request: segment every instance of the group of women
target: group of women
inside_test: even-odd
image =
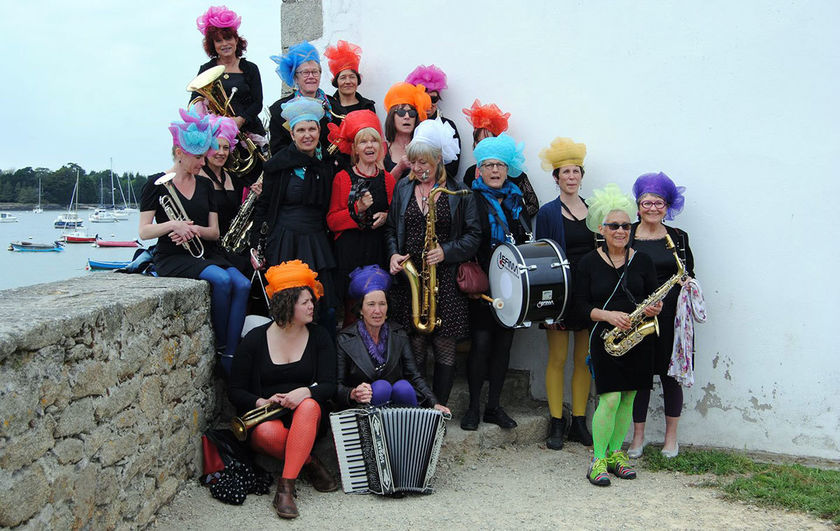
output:
[[[337,482],[311,453],[328,402],[340,406],[392,403],[436,408],[446,413],[455,373],[458,340],[470,338],[467,372],[469,403],[460,428],[475,431],[482,420],[508,430],[518,425],[499,404],[515,330],[499,325],[481,294],[462,291],[458,281],[461,265],[473,261],[487,274],[493,249],[505,242],[520,244],[535,238],[552,238],[562,247],[572,266],[573,305],[563,321],[545,325],[549,348],[546,382],[551,418],[547,447],[560,450],[565,437],[594,447],[595,458],[586,476],[596,485],[609,484],[609,472],[626,479],[636,475],[621,448],[632,417],[636,424],[629,454],[640,456],[653,374],[659,374],[665,394],[667,432],[663,454],[677,455],[676,431],[682,404],[681,385],[668,373],[673,329],[665,323],[661,337],[646,339],[621,358],[606,354],[599,334],[608,327],[629,328],[628,314],[675,270],[665,243],[666,233],[675,240],[691,276],[693,264],[686,233],[662,224],[683,209],[682,191],[665,174],[645,174],[637,180],[632,198],[610,185],[586,200],[579,196],[586,146],[561,137],[540,153],[544,170],[550,171],[560,194],[542,207],[524,170],[523,146],[507,134],[509,114],[478,100],[464,112],[473,127],[475,165],[459,181],[460,140],[453,122],[444,118],[437,107],[447,76],[435,66],[421,66],[390,89],[383,100],[387,114],[383,132],[372,101],[358,94],[360,49],[344,40],[326,50],[335,93],[327,96],[321,88],[321,59],[315,47],[303,41],[272,60],[293,93],[270,106],[269,157],[247,172],[226,172],[226,160],[246,136],[257,145],[267,144],[257,115],[262,103],[259,69],[243,57],[248,44],[238,33],[240,18],[226,7],[212,7],[196,21],[210,60],[199,69],[224,66],[221,82],[230,97],[228,116],[203,115],[195,109],[181,110],[181,119],[170,124],[173,142],[170,186],[156,184],[162,173],[150,177],[143,192],[140,237],[159,238],[154,260],[158,275],[204,279],[211,283],[212,319],[222,366],[229,379],[231,400],[241,413],[273,402],[286,409],[281,418],[260,423],[250,437],[251,448],[285,461],[274,504],[280,517],[295,518],[294,481],[304,469],[317,490],[336,490]],[[217,244],[248,194],[257,195],[250,246],[261,251],[236,254]],[[270,322],[240,338],[254,269],[264,269]],[[433,311],[418,311],[418,286],[432,271],[436,279]],[[571,422],[563,416],[564,368],[571,343],[573,355]],[[673,319],[679,285],[663,300],[644,309],[645,315]],[[599,399],[590,432],[585,421],[592,373]],[[172,219],[159,198],[169,196],[183,207],[184,217]],[[490,384],[482,416],[480,399],[485,379]],[[189,248],[200,240],[205,251],[199,256]],[[343,329],[338,333],[337,318],[343,314]]]

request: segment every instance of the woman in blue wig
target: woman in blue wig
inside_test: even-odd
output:
[[[489,137],[480,141],[473,152],[479,169],[479,176],[472,183],[482,230],[482,236],[477,255],[478,262],[486,273],[494,249],[503,242],[512,241],[518,244],[528,241],[531,222],[524,207],[521,190],[509,180],[507,176],[518,177],[524,170],[523,144],[517,145],[509,135],[503,133],[496,137]],[[492,316],[490,307],[485,301],[471,296],[469,311],[471,327],[471,346],[468,359],[469,408],[462,418],[461,427],[465,430],[477,430],[479,423],[480,396],[484,380],[489,380],[488,398],[483,418],[484,422],[493,423],[505,429],[515,428],[518,424],[509,417],[500,405],[500,396],[509,362],[514,330],[500,326]]]
[[[175,175],[169,182],[172,192],[185,211],[187,220],[170,219],[159,200],[170,195],[163,185],[156,185],[155,181],[165,173],[151,175],[144,187],[141,200],[139,234],[141,240],[158,239],[154,259],[155,268],[159,275],[207,280],[212,284],[211,311],[217,346],[225,372],[229,372],[244,320],[251,282],[221,254],[212,243],[219,239],[218,217],[213,186],[209,179],[195,177],[203,167],[208,150],[218,148],[214,127],[208,116],[200,117],[196,114],[180,110],[182,121],[173,122],[169,128],[172,135],[174,164],[167,172]],[[203,257],[196,257],[185,248],[194,239],[193,246],[200,240],[204,250]]]
[[[327,124],[333,120],[332,105],[324,91],[320,88],[320,84],[322,71],[319,53],[309,42],[304,41],[290,47],[285,55],[270,57],[278,65],[276,71],[286,85],[293,89],[292,94],[280,99],[269,107],[270,118],[269,127],[271,153],[276,153],[293,141],[289,130],[285,125],[287,121],[282,115],[284,105],[294,99],[302,97],[315,99],[321,104],[323,111],[320,120],[320,130],[319,147],[325,150],[328,146],[327,136],[328,132]]]
[[[388,319],[388,304],[387,293],[391,284],[391,275],[376,264],[355,269],[350,275],[349,293],[351,297],[359,301],[358,308],[359,319],[341,331],[337,341],[338,363],[338,388],[336,399],[343,406],[363,404],[383,405],[390,402],[396,405],[433,407],[449,414],[449,409],[439,403],[417,368],[406,331],[398,324]]]
[[[292,143],[275,152],[264,167],[263,190],[255,206],[254,225],[257,229],[252,231],[253,247],[257,245],[265,223],[265,245],[264,254],[268,267],[289,260],[300,259],[319,274],[319,279],[324,285],[325,295],[319,301],[320,321],[333,335],[336,331],[334,309],[337,304],[333,278],[336,263],[327,234],[326,217],[329,208],[334,170],[328,159],[324,159],[318,146],[321,130],[319,125],[325,111],[320,101],[312,98],[300,97],[283,104],[281,118],[290,124]]]

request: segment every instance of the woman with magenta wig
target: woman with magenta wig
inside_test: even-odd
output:
[[[406,331],[398,324],[388,320],[388,304],[387,293],[391,284],[391,276],[376,264],[355,269],[351,274],[349,289],[351,297],[359,301],[357,306],[359,320],[342,330],[337,340],[338,362],[338,383],[336,399],[342,405],[369,404],[380,406],[388,403],[412,407],[433,407],[449,414],[449,409],[439,404],[431,390],[417,369]]]
[[[448,124],[454,131],[454,137],[458,146],[458,153],[454,159],[446,164],[445,168],[448,175],[453,178],[457,178],[460,161],[460,137],[455,122],[443,116],[439,109],[438,104],[442,99],[441,95],[443,90],[447,88],[447,77],[444,71],[432,63],[430,66],[423,65],[419,65],[406,77],[405,82],[419,86],[423,86],[431,101],[431,109],[428,114],[428,119],[435,119],[440,118],[443,122]]]
[[[158,275],[207,280],[211,285],[211,315],[216,338],[217,351],[222,357],[222,366],[228,373],[238,343],[245,316],[247,300],[251,282],[217,250],[215,243],[219,238],[218,214],[212,183],[206,178],[195,178],[204,164],[206,152],[219,147],[215,134],[218,126],[212,125],[209,116],[200,117],[192,112],[180,110],[181,121],[172,122],[169,128],[172,135],[174,164],[166,173],[174,173],[174,177],[170,182],[188,217],[188,221],[170,220],[160,203],[160,197],[169,195],[163,185],[156,185],[155,181],[165,173],[150,176],[143,189],[141,200],[139,231],[140,238],[146,240],[157,238],[154,262]],[[205,254],[200,258],[195,257],[182,246],[195,238],[202,242]]]
[[[631,244],[633,248],[646,254],[652,258],[656,268],[657,282],[661,285],[677,272],[677,266],[672,251],[666,248],[666,235],[670,236],[689,276],[694,277],[694,261],[686,231],[663,224],[664,220],[671,220],[682,211],[684,204],[684,187],[678,187],[665,173],[643,173],[634,183],[633,190],[640,217],[631,230]],[[680,383],[668,373],[674,342],[677,302],[681,286],[676,284],[665,297],[662,311],[659,317],[659,335],[653,338],[655,345],[654,374],[659,376],[663,392],[666,427],[664,443],[661,453],[668,458],[675,457],[678,453],[677,430],[683,404],[683,392]],[[636,396],[633,409],[634,435],[628,453],[632,457],[641,456],[645,445],[644,432],[650,397],[650,389],[640,389]]]

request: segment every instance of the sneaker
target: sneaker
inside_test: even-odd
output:
[[[591,484],[598,486],[609,486],[611,483],[607,469],[607,460],[604,458],[594,458],[591,463],[587,474],[587,478]]]
[[[636,472],[630,465],[628,455],[624,451],[618,450],[614,452],[606,459],[607,463],[607,470],[612,473],[617,477],[623,479],[636,479]]]
[[[478,429],[479,421],[479,411],[474,409],[468,409],[463,416],[461,422],[461,429],[467,431],[475,431]]]
[[[517,423],[505,413],[502,407],[497,407],[493,409],[486,409],[483,418],[483,422],[495,424],[504,429],[512,429],[517,427]]]

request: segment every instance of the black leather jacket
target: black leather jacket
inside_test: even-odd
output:
[[[451,216],[451,240],[439,242],[444,254],[444,264],[457,264],[471,259],[477,251],[481,238],[481,229],[473,193],[465,195],[447,195]],[[406,230],[404,216],[410,202],[414,197],[414,189],[416,181],[403,178],[397,182],[385,226],[385,234],[388,259],[395,254],[405,254]],[[464,185],[447,176],[446,186],[450,191],[467,189]]]
[[[437,402],[435,396],[417,369],[406,331],[400,325],[389,320],[389,330],[387,358],[384,368],[377,373],[372,359],[359,333],[355,323],[343,329],[337,339],[337,362],[338,384],[335,399],[343,407],[357,405],[350,398],[350,391],[362,383],[382,379],[392,383],[405,378],[414,388],[418,396],[418,404],[425,407],[433,407]]]

